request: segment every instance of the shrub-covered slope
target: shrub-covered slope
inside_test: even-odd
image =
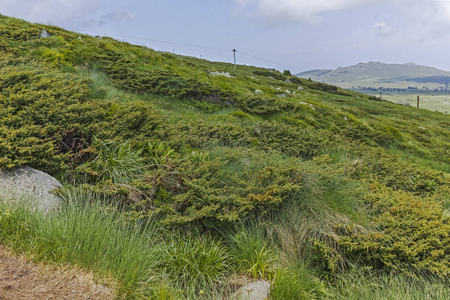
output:
[[[106,38],[95,38],[66,31],[55,27],[32,24],[0,15],[0,169],[29,165],[57,176],[71,189],[80,189],[104,199],[103,204],[113,204],[128,223],[155,218],[168,230],[181,230],[180,234],[211,235],[223,241],[238,262],[233,270],[224,267],[225,272],[269,278],[274,281],[273,296],[279,299],[294,299],[280,289],[283,285],[302,290],[306,297],[326,297],[326,291],[303,273],[312,272],[298,265],[307,262],[315,269],[315,277],[324,280],[334,274],[346,271],[355,263],[381,271],[393,271],[408,275],[421,273],[446,278],[450,270],[447,206],[450,200],[450,119],[440,113],[406,107],[320,83],[298,78],[273,70],[213,62],[156,51]],[[185,291],[187,283],[167,273],[168,285]],[[245,257],[246,238],[256,240]],[[47,38],[38,38],[44,28],[52,35]],[[244,230],[250,222],[256,229],[252,232]],[[229,72],[231,77],[221,76],[222,72]]]

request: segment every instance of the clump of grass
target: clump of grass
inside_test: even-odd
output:
[[[271,268],[276,259],[276,254],[273,250],[264,228],[254,221],[240,224],[234,234],[230,236],[230,250],[235,259],[235,263],[237,271],[249,273],[254,278],[266,278],[271,276]]]
[[[271,299],[276,300],[299,300],[322,299],[326,292],[325,284],[316,277],[315,278],[314,271],[307,265],[309,264],[302,262],[304,263],[297,263],[291,264],[291,267],[278,269],[275,275],[275,279],[271,288]]]
[[[165,246],[159,268],[165,272],[173,283],[188,294],[194,294],[212,287],[212,285],[221,281],[231,270],[231,256],[222,242],[212,238],[207,235],[197,238],[192,236],[188,237],[176,235],[170,238]]]
[[[89,80],[90,86],[90,96],[95,99],[115,100],[122,101],[126,102],[130,95],[129,95],[123,91],[118,89],[112,85],[111,80],[102,72],[95,68],[91,68],[81,67],[79,70],[79,74],[84,78]]]
[[[128,183],[145,170],[145,158],[142,156],[143,148],[134,148],[127,142],[120,143],[110,142],[105,142],[99,139],[95,139],[94,142],[98,151],[97,156],[91,161],[79,167],[80,171],[90,175],[94,180],[99,181],[112,180],[113,183]]]

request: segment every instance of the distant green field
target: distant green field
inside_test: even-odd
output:
[[[418,95],[420,100],[419,107],[425,109],[432,111],[438,111],[444,113],[450,113],[450,94],[444,94],[408,93],[387,93],[383,92],[382,97],[383,99],[391,102],[404,104],[405,103],[409,103],[413,107],[417,107],[417,97]],[[378,97],[380,96],[379,92],[374,92],[370,94]]]
[[[425,95],[419,95],[420,100],[419,105],[420,108],[431,110],[431,111],[450,112],[450,95],[438,95],[429,94]],[[413,94],[393,94],[389,95],[385,95],[384,99],[392,102],[397,103],[398,101],[408,103],[412,106],[416,107],[417,103],[417,95]]]

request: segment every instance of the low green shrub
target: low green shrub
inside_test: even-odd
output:
[[[257,71],[253,71],[253,74],[262,76],[271,77],[272,77],[278,80],[286,80],[286,76],[282,75],[281,73],[277,71],[265,70],[255,70]]]
[[[368,200],[375,230],[367,232],[363,231],[354,226],[341,226],[336,229],[340,237],[335,241],[339,244],[340,252],[348,259],[377,269],[389,271],[393,270],[410,275],[417,273],[430,274],[441,277],[446,277],[450,272],[450,238],[448,232],[450,228],[450,219],[443,212],[442,205],[432,198],[423,198],[401,191],[394,191],[373,184],[373,192]]]
[[[188,160],[179,166],[179,171],[183,176],[181,193],[174,195],[169,207],[171,211],[164,223],[169,224],[185,224],[201,220],[205,226],[226,225],[241,219],[249,214],[263,214],[279,206],[290,193],[301,188],[298,170],[295,166],[285,165],[279,165],[278,168],[272,167],[261,168],[252,173],[246,172],[242,174],[227,175],[223,173],[227,167],[227,163],[216,160],[203,162],[194,167]]]
[[[327,92],[337,92],[338,90],[339,89],[335,86],[334,86],[319,82],[311,82],[307,84],[308,87],[313,89],[322,91]]]
[[[15,22],[9,22],[9,24],[0,26],[0,37],[8,40],[19,41],[23,41],[31,39],[37,39],[41,33],[40,27],[28,26],[21,22],[17,21]]]
[[[161,125],[161,121],[151,106],[141,102],[137,102],[121,105],[95,100],[89,100],[89,91],[88,82],[72,75],[58,73],[39,65],[42,70],[36,71],[26,71],[28,67],[22,65],[3,68],[0,73],[0,84],[2,88],[0,95],[0,168],[7,169],[23,165],[28,165],[53,174],[72,166],[85,162],[89,155],[89,148],[93,134],[102,139],[132,140],[136,143],[142,139],[156,136],[155,130]]]

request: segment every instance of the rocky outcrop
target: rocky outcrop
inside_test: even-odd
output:
[[[52,190],[62,187],[61,183],[53,177],[45,173],[27,166],[16,168],[9,170],[0,170],[0,200],[12,203],[17,203],[21,201],[29,204],[34,208],[45,213],[58,207],[62,200],[57,196],[51,193]]]

